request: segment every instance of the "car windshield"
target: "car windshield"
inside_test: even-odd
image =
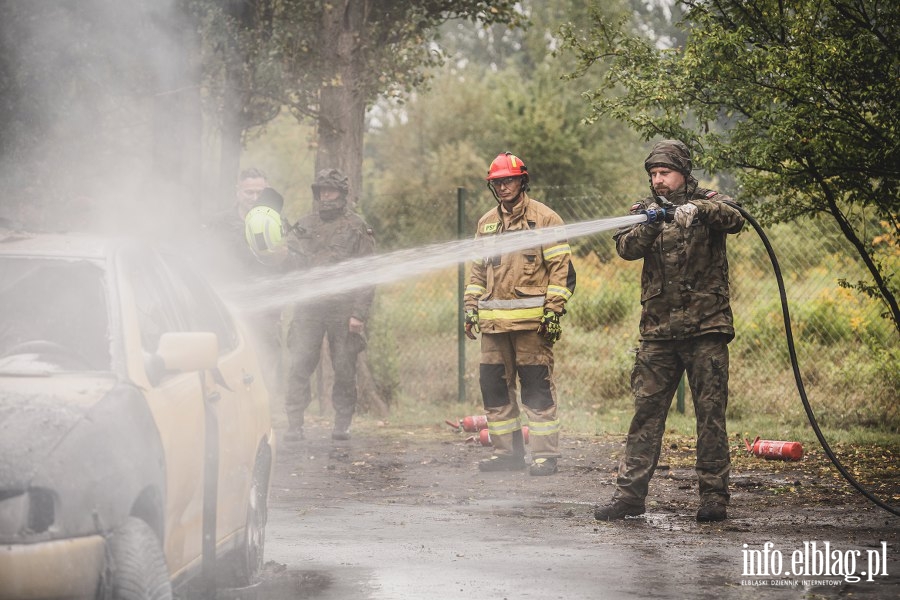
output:
[[[11,375],[80,371],[105,371],[111,369],[109,324],[103,268],[86,260],[53,259],[13,256],[2,256],[0,260],[0,374]]]

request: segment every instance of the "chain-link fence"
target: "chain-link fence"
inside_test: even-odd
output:
[[[774,226],[766,232],[776,252],[785,282],[797,354],[805,387],[821,423],[846,426],[878,424],[895,430],[900,428],[900,355],[897,333],[881,315],[882,305],[838,284],[839,279],[855,281],[867,275],[856,254],[831,221],[820,219]],[[369,360],[380,394],[388,403],[399,398],[428,403],[452,403],[461,398],[478,408],[478,342],[463,342],[459,334],[460,268],[454,266],[379,287],[370,334]],[[629,378],[638,336],[641,261],[626,262],[615,254],[611,229],[571,240],[579,282],[563,324],[563,337],[556,350],[556,376],[561,404],[596,410],[630,407]],[[789,357],[776,278],[763,243],[748,222],[741,234],[728,237],[732,300],[737,336],[731,346],[731,416],[759,412],[781,415],[788,423],[804,418]],[[476,219],[496,204],[487,192],[454,190],[432,200],[430,218],[416,223],[410,238],[393,229],[380,253],[456,239],[460,222],[464,240],[473,236]],[[569,224],[625,215],[635,198],[601,198],[586,189],[535,188],[529,193],[558,211]]]

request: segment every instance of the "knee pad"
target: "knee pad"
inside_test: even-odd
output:
[[[549,376],[550,376],[549,368],[544,365],[524,365],[517,368],[521,385],[521,391],[522,403],[529,408],[535,410],[543,410],[548,408],[553,405],[554,401],[551,392]]]
[[[505,375],[505,368],[503,364],[480,364],[480,385],[483,401],[484,408],[499,407],[509,404],[508,395],[508,386]]]

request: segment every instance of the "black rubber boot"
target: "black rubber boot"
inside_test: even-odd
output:
[[[697,512],[696,519],[699,522],[713,522],[724,521],[727,517],[726,505],[716,502],[708,502],[701,505]]]
[[[479,469],[483,472],[510,471],[525,469],[528,466],[523,457],[500,455],[494,455],[489,458],[481,461],[478,465]]]
[[[606,521],[619,520],[631,516],[638,516],[645,513],[645,507],[643,504],[639,505],[628,504],[619,500],[616,500],[604,506],[596,508],[594,514],[596,520],[601,521]]]

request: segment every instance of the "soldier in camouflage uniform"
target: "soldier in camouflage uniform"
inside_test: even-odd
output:
[[[618,255],[627,260],[642,260],[640,342],[631,378],[635,410],[627,437],[625,455],[620,464],[612,503],[595,509],[595,519],[605,521],[644,514],[649,482],[658,463],[667,414],[681,377],[686,370],[696,413],[697,443],[695,467],[699,483],[700,505],[696,518],[698,522],[724,521],[729,497],[730,458],[725,418],[728,395],[729,354],[727,344],[734,338],[733,315],[730,309],[726,236],[741,231],[744,221],[739,211],[723,202],[732,199],[715,191],[698,187],[698,181],[691,176],[692,162],[688,146],[674,139],[656,143],[645,162],[653,194],[631,208],[633,213],[646,212],[667,215],[664,219],[638,224],[614,234]],[[660,211],[666,200],[673,205]]]
[[[334,375],[332,398],[335,415],[332,439],[347,440],[350,436],[349,430],[357,399],[356,368],[358,355],[365,347],[365,326],[374,296],[374,288],[367,287],[342,294],[330,295],[296,306],[288,337],[288,346],[292,356],[285,402],[289,425],[285,440],[291,442],[303,438],[304,413],[311,401],[310,379],[319,362],[323,338],[327,338]],[[292,269],[305,269],[335,264],[353,258],[373,254],[375,250],[374,234],[363,219],[347,208],[348,178],[338,169],[326,169],[319,172],[313,185],[314,210],[300,219],[290,231],[287,239],[288,251],[287,266]]]

